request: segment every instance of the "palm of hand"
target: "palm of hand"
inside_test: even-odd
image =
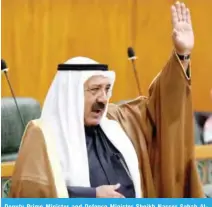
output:
[[[194,44],[194,36],[190,18],[190,14],[188,9],[186,9],[185,5],[177,2],[174,7],[173,5],[172,8],[172,13],[173,33],[173,41],[176,51],[180,54],[189,54],[193,48]]]

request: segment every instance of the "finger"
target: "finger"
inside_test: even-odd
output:
[[[113,198],[125,198],[123,195],[115,191],[112,193]]]
[[[118,190],[121,186],[121,184],[119,183],[115,185],[113,185],[113,189],[116,190]]]
[[[171,7],[172,23],[174,27],[177,23],[178,21],[177,11],[176,13],[176,7],[174,6]]]
[[[175,28],[173,31],[173,35],[174,37],[178,36],[178,32]]]
[[[187,7],[186,12],[186,22],[190,24],[191,24],[191,18],[190,11]]]
[[[183,4],[182,2],[181,7],[182,21],[186,21],[186,8],[184,2]]]
[[[177,1],[175,5],[178,19],[178,21],[181,21],[182,20],[181,7],[180,3],[178,2]]]

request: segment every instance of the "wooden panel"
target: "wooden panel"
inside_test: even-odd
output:
[[[132,45],[135,49],[138,58],[137,65],[142,88],[145,95],[147,94],[148,87],[155,75],[160,71],[170,55],[172,48],[171,38],[170,7],[174,1],[159,0],[109,0],[105,1],[99,0],[44,0],[2,0],[2,57],[5,58],[10,68],[9,76],[17,96],[30,96],[36,98],[42,103],[44,99],[49,86],[56,72],[57,64],[62,62],[73,56],[87,56],[103,63],[107,63],[117,72],[117,79],[112,101],[134,98],[138,94],[130,62],[127,59],[126,53],[127,47]],[[192,55],[192,75],[194,108],[197,110],[212,110],[211,103],[209,96],[209,91],[212,86],[211,82],[212,72],[212,63],[211,52],[212,42],[211,38],[212,34],[212,1],[206,0],[189,0],[185,1],[191,8],[196,41],[195,48]],[[4,77],[2,77],[2,96],[11,96]]]
[[[139,74],[142,84],[143,91],[147,94],[149,83],[162,68],[165,64],[169,56],[172,49],[171,24],[170,7],[174,1],[159,0],[136,0],[136,13],[135,32],[133,35],[134,39],[133,43],[139,58],[137,62],[137,68],[139,68]],[[211,52],[212,42],[211,38],[212,34],[212,14],[211,10],[212,6],[212,1],[204,0],[200,1],[196,0],[185,0],[184,2],[188,5],[191,11],[195,36],[195,47],[192,56],[192,84],[194,107],[197,110],[207,111],[208,110],[212,111],[212,102],[210,99],[210,90],[212,87],[212,83],[211,79],[212,75],[212,63]]]
[[[2,178],[7,177],[11,177],[13,173],[15,162],[4,162],[2,163],[1,164],[1,177],[4,177]]]
[[[108,63],[112,69],[116,69],[118,78],[116,86],[115,98],[119,99],[127,96],[126,90],[128,86],[127,72],[126,68],[128,63],[126,49],[131,43],[131,25],[132,7],[133,1],[129,0],[124,1],[120,0],[115,1],[111,0],[104,1],[100,0],[91,0],[87,1],[81,0],[29,0],[2,0],[2,57],[6,59],[11,69],[9,74],[12,83],[18,96],[31,96],[43,102],[49,86],[56,71],[57,64],[65,61],[71,57],[76,56],[87,56],[103,63]],[[2,92],[2,96],[10,95],[8,88],[3,77]]]
[[[200,146],[196,146],[195,148],[195,151],[196,159],[201,160],[205,160],[212,159],[212,144],[209,145]]]

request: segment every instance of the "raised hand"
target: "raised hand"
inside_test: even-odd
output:
[[[194,37],[191,20],[190,13],[190,12],[188,8],[187,9],[184,3],[182,3],[176,2],[171,8],[172,19],[173,29],[173,42],[176,52],[181,55],[185,55],[190,54],[194,46]]]

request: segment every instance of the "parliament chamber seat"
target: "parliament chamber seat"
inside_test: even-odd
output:
[[[208,118],[212,115],[212,112],[205,112],[198,111],[194,112],[194,127],[195,143],[198,148],[204,150],[200,153],[203,155],[204,153],[205,155],[210,154],[212,153],[212,147],[211,148],[209,147],[207,153],[207,147],[212,145],[207,145],[209,144],[205,142],[203,134],[204,128],[205,123]],[[207,156],[200,159],[198,160],[197,164],[199,173],[202,181],[204,185],[204,189],[205,193],[208,197],[212,197],[212,158]]]

